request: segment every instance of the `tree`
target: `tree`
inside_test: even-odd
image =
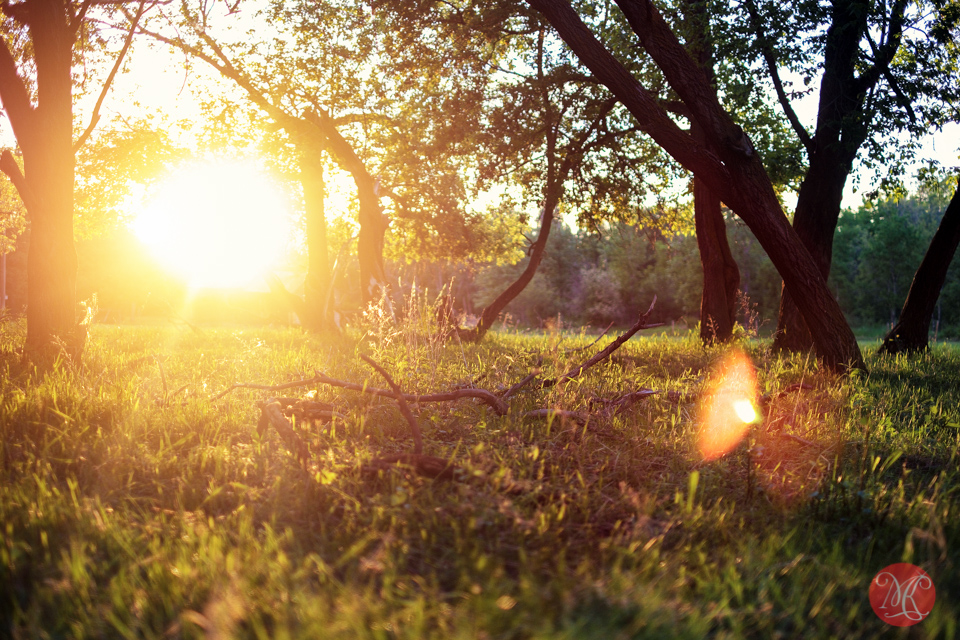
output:
[[[931,319],[946,278],[948,269],[960,242],[960,189],[958,187],[945,211],[940,224],[914,277],[898,321],[885,337],[878,352],[892,354],[927,350]]]
[[[705,345],[730,340],[736,321],[736,298],[740,280],[740,273],[731,253],[719,197],[713,193],[702,178],[694,177],[694,209],[696,234],[703,272],[703,283],[700,314],[700,338]],[[687,46],[693,59],[698,63],[709,83],[714,84],[715,78],[709,16],[706,3],[701,0],[683,0],[682,5]],[[696,120],[691,120],[690,134],[700,145],[706,142],[705,133]]]
[[[824,278],[829,274],[833,243],[844,187],[858,155],[865,149],[868,164],[889,163],[889,174],[896,177],[915,150],[912,144],[897,144],[895,136],[904,131],[916,138],[956,118],[960,88],[956,74],[958,54],[953,35],[960,17],[951,4],[937,1],[912,3],[902,0],[887,3],[868,0],[833,0],[829,2],[759,3],[755,0],[745,0],[740,20],[732,21],[725,54],[744,60],[752,56],[766,72],[785,114],[806,151],[809,165],[799,191],[793,225],[805,246],[811,252]],[[781,302],[775,348],[801,351],[814,343],[809,329],[803,322],[790,291],[785,286]],[[801,75],[806,86],[820,73],[818,116],[813,133],[807,132],[791,105],[791,98],[808,93],[809,88],[791,93],[780,72],[785,68]],[[744,43],[738,33],[745,31],[753,34],[752,42]]]
[[[250,102],[276,122],[282,134],[296,149],[306,207],[310,270],[307,279],[308,308],[318,309],[326,299],[330,276],[324,205],[324,163],[327,156],[352,177],[356,187],[359,227],[357,245],[362,301],[371,302],[388,282],[384,264],[385,235],[389,224],[400,225],[417,242],[431,235],[435,252],[468,251],[480,244],[450,235],[440,241],[438,228],[469,234],[475,232],[480,218],[471,216],[462,208],[462,188],[449,160],[459,152],[464,132],[470,130],[474,102],[485,77],[468,47],[458,49],[455,59],[420,42],[395,43],[370,5],[344,2],[280,2],[270,2],[248,17],[239,5],[229,8],[226,15],[214,15],[207,5],[181,4],[179,15],[167,18],[178,25],[175,33],[150,28],[142,31],[206,63],[243,91]],[[270,31],[233,34],[230,27],[242,28],[244,17],[270,24]],[[436,29],[433,25],[418,23],[424,33]],[[445,110],[445,121],[428,117]],[[442,68],[461,70],[443,75]]]
[[[26,355],[36,355],[38,360],[51,360],[63,348],[69,356],[78,357],[85,343],[85,329],[78,322],[76,292],[77,259],[73,234],[74,148],[83,144],[98,120],[99,109],[132,39],[133,29],[129,31],[116,61],[103,86],[90,123],[75,144],[73,137],[73,65],[76,49],[89,43],[85,20],[88,10],[99,3],[88,0],[78,3],[65,0],[26,0],[16,4],[3,3],[2,9],[6,18],[6,37],[0,47],[0,98],[23,157],[23,169],[8,150],[0,156],[0,168],[13,182],[27,210],[30,229]],[[137,23],[147,6],[142,1],[132,19]]]
[[[802,245],[783,213],[771,182],[749,138],[721,107],[715,91],[649,0],[618,0],[619,5],[644,49],[652,58],[691,114],[705,131],[706,145],[696,142],[670,119],[648,90],[605,49],[567,2],[527,1],[548,19],[563,39],[594,74],[630,110],[640,127],[683,166],[705,181],[749,226],[777,267],[813,331],[818,354],[826,366],[834,369],[863,368],[864,362],[855,338],[811,255]]]
[[[435,22],[455,23],[505,47],[509,54],[501,54],[503,66],[497,66],[498,76],[484,99],[482,124],[475,136],[478,189],[509,186],[509,195],[517,194],[521,205],[539,208],[537,238],[528,240],[525,268],[482,311],[476,328],[460,332],[464,339],[480,340],[512,302],[533,282],[550,246],[549,237],[561,206],[567,214],[576,214],[583,226],[592,227],[610,218],[644,218],[647,223],[654,221],[640,203],[672,169],[656,147],[640,144],[639,130],[629,116],[560,44],[550,29],[535,12],[516,12],[512,5],[470,3],[464,8],[452,8],[446,3],[429,4]],[[397,3],[397,29],[404,29],[407,3]]]

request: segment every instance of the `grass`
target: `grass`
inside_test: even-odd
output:
[[[438,339],[428,321],[396,325],[373,316],[363,337],[311,337],[293,329],[93,327],[82,364],[42,375],[18,364],[24,326],[6,321],[0,339],[0,637],[227,638],[642,638],[955,637],[960,577],[951,554],[960,544],[957,451],[960,434],[960,350],[942,345],[917,358],[878,357],[868,349],[869,374],[836,379],[803,357],[775,358],[758,344],[743,343],[757,367],[760,392],[770,396],[766,421],[727,457],[704,463],[696,452],[697,408],[684,400],[700,392],[727,348],[702,349],[693,337],[651,337],[632,340],[581,379],[560,388],[518,394],[504,418],[471,401],[415,406],[428,454],[456,460],[467,477],[450,483],[433,481],[399,470],[363,475],[360,467],[378,455],[410,450],[407,426],[392,402],[324,387],[310,391],[348,417],[332,426],[296,424],[312,453],[304,467],[273,431],[257,432],[259,391],[237,390],[216,401],[210,397],[235,382],[278,383],[323,373],[385,387],[357,353],[374,356],[409,391],[438,390],[472,382],[493,390],[521,379],[542,354],[544,376],[562,372],[606,344],[610,336],[587,352],[568,351],[592,339],[500,333],[476,346]],[[926,621],[908,630],[889,628],[872,613],[866,592],[877,570],[900,560],[920,564],[936,581],[938,603]],[[522,412],[543,406],[588,411],[590,398],[610,398],[644,386],[666,392],[638,403],[630,412],[587,424],[522,421]],[[778,395],[798,381],[815,388]]]

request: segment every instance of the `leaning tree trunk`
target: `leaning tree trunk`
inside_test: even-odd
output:
[[[801,241],[813,257],[823,278],[828,278],[832,260],[833,239],[839,218],[843,191],[850,165],[835,153],[827,151],[813,154],[807,175],[801,185],[793,225]],[[775,350],[804,351],[813,347],[813,338],[789,291],[784,285],[778,316],[778,324],[773,346]]]
[[[960,186],[942,216],[941,222],[915,275],[901,313],[899,321],[886,336],[879,350],[880,353],[916,352],[928,349],[929,331],[932,316],[950,265],[960,241]]]
[[[303,191],[306,220],[306,234],[308,258],[308,269],[304,286],[305,317],[303,321],[308,330],[317,331],[323,329],[328,321],[323,316],[329,287],[332,286],[325,214],[325,183],[321,150],[309,144],[307,149],[302,152],[300,158],[300,178]]]
[[[858,77],[854,74],[860,64],[859,43],[867,27],[867,17],[859,2],[833,2],[831,13],[831,24],[826,33],[824,56],[824,70],[822,75],[815,135],[805,141],[811,163],[800,189],[793,225],[804,245],[814,258],[824,279],[829,275],[834,235],[840,212],[843,190],[858,150],[867,138],[869,116],[864,115],[864,96],[881,75],[874,65],[872,76],[865,71]],[[774,345],[775,350],[803,351],[813,347],[814,339],[797,306],[793,296],[785,285],[782,296]]]
[[[603,46],[565,0],[526,0],[552,24],[581,61],[629,110],[640,127],[685,168],[704,180],[713,191],[745,221],[777,268],[813,332],[818,355],[826,367],[839,370],[865,367],[856,339],[810,253],[805,249],[784,215],[771,183],[749,139],[721,107],[715,92],[650,0],[617,0],[635,33],[693,116],[706,129],[709,145],[699,145],[669,118],[653,95]]]
[[[537,239],[529,248],[529,260],[524,270],[518,278],[482,311],[478,324],[474,329],[460,332],[461,339],[469,341],[478,341],[482,339],[492,326],[506,306],[521,293],[533,278],[542,260],[554,217],[554,212],[559,202],[559,188],[555,187],[548,189],[548,195],[545,201],[540,229]]]

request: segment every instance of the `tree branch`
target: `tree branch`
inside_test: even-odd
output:
[[[361,353],[360,357],[378,372],[388,383],[394,392],[394,396],[399,406],[401,412],[407,421],[410,427],[414,441],[414,453],[418,455],[422,454],[423,446],[421,433],[416,419],[411,412],[406,402],[401,388],[384,369],[371,358]]]
[[[253,389],[269,391],[275,391],[322,384],[382,397],[394,398],[394,393],[390,390],[381,389],[331,378],[321,373],[317,373],[313,378],[299,380],[277,385],[264,385],[248,383],[236,383],[211,398],[211,400],[219,399],[236,389]],[[480,400],[492,408],[497,415],[505,415],[508,410],[504,402],[493,393],[483,389],[465,388],[443,393],[425,394],[421,395],[404,393],[404,398],[407,402],[418,403],[451,401],[468,398]]]
[[[280,402],[274,398],[268,398],[261,406],[261,414],[258,424],[258,432],[262,436],[267,426],[273,426],[277,431],[289,449],[304,466],[309,456],[309,452],[306,445],[283,414]]]
[[[588,360],[574,368],[558,378],[546,380],[540,383],[539,388],[546,388],[565,383],[580,376],[585,371],[603,361],[640,330],[648,327],[646,321],[653,310],[657,299],[655,295],[652,303],[646,312],[640,316],[634,325],[600,352]]]
[[[904,26],[904,14],[907,4],[907,0],[897,0],[891,9],[889,32],[886,40],[879,47],[875,46],[869,34],[869,29],[863,30],[874,51],[874,64],[862,72],[855,82],[856,93],[865,93],[876,84],[885,69],[889,74],[889,66],[900,46],[900,41]],[[896,83],[890,81],[895,91],[897,91]]]
[[[34,211],[33,206],[35,201],[33,193],[12,153],[8,150],[4,150],[0,156],[0,171],[6,174],[16,189],[29,214]]]
[[[34,116],[35,112],[31,102],[28,90],[20,74],[15,60],[5,41],[0,41],[0,100],[9,120],[15,136],[21,148],[29,146],[33,133]]]
[[[92,133],[100,119],[100,110],[115,77],[120,68],[129,49],[138,24],[146,9],[146,2],[141,0],[138,8],[125,39],[124,44],[102,88],[93,110],[89,124],[74,144],[74,152],[80,149]],[[89,5],[89,1],[83,4],[77,18],[77,24],[81,21]]]
[[[91,5],[91,0],[84,0],[78,12],[74,13],[72,4],[68,3],[70,14],[70,29],[75,39],[80,27]]]
[[[892,59],[892,55],[888,55],[875,43],[868,30],[866,30],[865,35],[867,40],[870,45],[874,55],[874,68],[879,69],[880,73],[888,82],[898,101],[907,113],[911,121],[916,123],[917,119],[910,100],[906,97],[892,73],[890,69],[889,63]]]
[[[746,0],[746,4],[750,17],[751,25],[755,31],[761,53],[766,63],[769,74],[781,106],[787,118],[809,155],[813,153],[814,149],[813,140],[800,121],[789,100],[784,89],[782,81],[779,74],[777,61],[768,38],[765,34],[760,16],[754,0]]]

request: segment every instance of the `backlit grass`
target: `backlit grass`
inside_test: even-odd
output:
[[[731,455],[705,464],[697,454],[697,397],[726,348],[703,350],[693,337],[636,338],[581,378],[557,389],[521,392],[503,418],[471,400],[415,407],[428,455],[451,458],[465,471],[460,481],[431,481],[400,470],[367,475],[360,468],[378,455],[411,450],[408,428],[392,402],[325,387],[287,391],[333,402],[348,419],[332,426],[296,424],[310,448],[310,461],[301,466],[273,430],[257,435],[258,403],[271,393],[239,389],[216,401],[210,398],[234,382],[273,384],[312,376],[315,369],[339,378],[386,386],[357,356],[371,354],[410,392],[443,390],[472,383],[491,390],[506,388],[524,376],[541,356],[544,377],[558,375],[604,346],[610,337],[587,351],[569,351],[593,338],[496,334],[478,346],[438,338],[429,323],[396,325],[381,316],[347,337],[310,336],[293,329],[190,329],[94,326],[82,364],[42,376],[18,363],[23,326],[5,321],[0,350],[0,528],[0,635],[7,637],[172,637],[351,638],[876,637],[894,632],[873,615],[866,595],[870,580],[880,568],[902,560],[922,565],[937,583],[937,604],[929,618],[909,632],[910,637],[955,637],[960,580],[951,552],[960,546],[957,522],[960,350],[941,346],[915,359],[868,356],[871,373],[843,379],[820,372],[808,357],[773,357],[758,344],[746,343],[766,399],[766,418]],[[661,391],[618,416],[600,416],[596,402],[644,387]],[[566,420],[523,421],[523,412],[544,406],[594,413],[586,427]],[[780,394],[797,382],[814,387]]]

